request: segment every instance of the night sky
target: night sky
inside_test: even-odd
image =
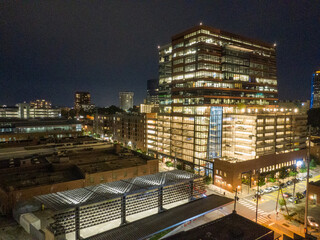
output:
[[[157,46],[168,43],[173,35],[200,23],[227,31],[272,43],[277,42],[277,58],[279,93],[280,99],[298,99],[305,100],[310,98],[310,85],[313,71],[320,68],[320,0],[288,0],[242,1],[236,0],[182,1],[172,0],[120,1],[73,1],[43,0],[35,1],[27,0],[25,1],[0,1],[0,104],[14,105],[15,103],[42,98],[49,100],[55,105],[73,106],[73,93],[78,90],[91,91],[93,103],[100,106],[118,105],[118,91],[135,91],[135,104],[142,103],[146,93],[146,80],[158,76],[158,59]]]

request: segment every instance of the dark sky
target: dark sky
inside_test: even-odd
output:
[[[170,41],[171,36],[202,22],[206,25],[273,43],[277,42],[277,57],[279,92],[280,99],[308,99],[310,94],[310,85],[312,73],[316,68],[320,68],[320,0],[278,0],[252,1],[206,0],[193,1],[153,0],[77,1],[42,0],[36,1],[0,1],[0,104],[13,104],[40,98],[51,100],[54,105],[73,105],[73,93],[77,90],[91,91],[93,102],[99,106],[118,105],[118,91],[135,91],[135,104],[140,104],[145,96],[147,79],[157,77],[158,61],[157,45],[165,44]]]

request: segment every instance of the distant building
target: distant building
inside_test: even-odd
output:
[[[50,101],[47,101],[43,99],[42,100],[38,99],[34,101],[31,101],[30,103],[30,107],[36,108],[49,109],[50,109],[52,105]]]
[[[120,92],[119,95],[120,104],[120,108],[126,111],[133,107],[133,101],[134,93],[132,92]]]
[[[73,120],[57,119],[20,119],[6,119],[0,118],[0,142],[10,142],[28,140],[38,140],[44,138],[53,138],[58,139],[64,137],[75,137],[81,135],[81,124],[77,121]]]
[[[159,105],[157,104],[140,104],[140,113],[155,113],[159,111]]]
[[[96,114],[93,125],[94,133],[96,133],[99,137],[116,142],[122,143],[124,146],[132,148],[134,150],[139,150],[146,151],[146,131],[145,127],[146,123],[144,114],[135,115],[123,113],[124,114],[114,114],[110,115],[102,114]]]
[[[6,106],[0,107],[0,118],[19,118],[23,119],[36,118],[57,118],[61,117],[61,109],[59,108],[43,108],[31,106],[30,104],[26,103],[20,103],[16,105],[18,106],[8,107]]]
[[[316,71],[313,75],[311,89],[311,103],[310,107],[313,108],[320,108],[320,71]]]
[[[147,96],[146,103],[149,104],[158,104],[159,102],[158,96],[159,94],[159,80],[157,79],[149,79],[151,80],[147,80]]]
[[[94,108],[94,106],[91,102],[91,96],[89,92],[76,92],[75,94],[75,98],[74,107],[77,111],[81,110],[81,109],[86,111]]]

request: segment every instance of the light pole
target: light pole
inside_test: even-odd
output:
[[[259,188],[260,174],[260,169],[258,172],[257,190],[256,197],[256,222],[257,224],[258,214],[258,207],[259,193]]]
[[[308,231],[307,228],[307,223],[308,207],[308,203],[309,183],[308,185],[309,181],[310,161],[310,151],[311,133],[311,127],[309,124],[308,139],[308,148],[306,160],[307,168],[306,192],[306,200],[304,222],[304,227],[305,233],[306,235]]]

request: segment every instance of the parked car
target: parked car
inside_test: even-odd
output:
[[[285,183],[288,185],[288,186],[292,184],[293,182],[290,180]]]
[[[293,195],[287,192],[286,192],[282,194],[284,195],[283,196],[286,198],[288,198],[292,196]]]
[[[310,227],[311,225],[311,228],[318,228],[319,226],[319,225],[312,216],[307,216],[307,222]]]
[[[295,204],[299,203],[299,198],[295,197],[291,196],[293,197],[289,197],[288,200],[288,201],[292,203],[297,203]]]
[[[275,191],[279,189],[279,186],[275,186],[277,185],[273,186],[272,185],[272,189]]]
[[[297,198],[302,199],[304,198],[304,194],[303,194],[299,192],[297,192],[296,195]]]
[[[297,179],[297,181],[301,181],[305,180],[301,177],[299,177],[295,179]]]
[[[269,193],[273,191],[273,188],[269,187],[265,189],[264,190],[265,193]]]

